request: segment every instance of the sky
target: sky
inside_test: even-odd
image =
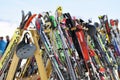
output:
[[[95,22],[95,21],[99,22],[98,17],[100,15],[104,15],[104,14],[108,15],[109,20],[110,19],[112,18],[113,19],[117,19],[115,18],[119,19],[120,15],[119,4],[120,4],[120,0],[0,0],[0,22],[3,22],[1,23],[0,24],[1,24],[5,22],[10,24],[11,25],[15,25],[14,29],[18,27],[22,17],[21,10],[24,10],[26,14],[29,10],[30,11],[33,13],[38,13],[36,14],[46,11],[52,11],[53,14],[58,6],[62,6],[63,8],[63,13],[65,12],[69,12],[72,16],[76,16],[76,17],[84,19],[84,20],[91,19]],[[0,26],[0,30],[3,29],[6,29],[5,26]],[[0,33],[5,33],[0,31]],[[10,25],[9,27],[11,27]]]

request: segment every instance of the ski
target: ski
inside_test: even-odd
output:
[[[60,80],[64,80],[64,78],[60,70],[57,62],[54,56],[54,50],[53,52],[52,47],[49,40],[48,39],[44,31],[44,25],[41,19],[42,17],[38,18],[36,20],[36,27],[40,36],[41,40],[45,46],[47,53],[51,61],[53,68],[55,71]]]

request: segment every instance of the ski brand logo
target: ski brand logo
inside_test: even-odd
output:
[[[80,39],[82,43],[83,41],[82,34],[79,32],[78,34],[80,35]]]

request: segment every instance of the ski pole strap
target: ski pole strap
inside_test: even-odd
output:
[[[27,32],[24,34],[23,41],[28,44],[30,43],[30,38],[27,36],[31,35]],[[28,42],[25,42],[25,38],[26,40]]]
[[[33,19],[37,14],[34,14],[31,16],[30,17],[26,23],[24,27],[24,30],[27,30],[28,26],[29,26]]]

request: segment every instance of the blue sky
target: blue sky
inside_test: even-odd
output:
[[[23,10],[27,13],[29,11],[31,11],[33,13],[39,13],[45,11],[52,11],[54,13],[55,10],[59,5],[63,7],[63,12],[70,12],[71,14],[71,15],[80,17],[86,19],[92,18],[94,22],[95,21],[98,20],[98,16],[100,15],[107,14],[108,16],[108,18],[112,18],[114,19],[118,18],[119,19],[120,10],[119,9],[120,0],[0,0],[0,20],[4,20],[12,22],[16,22],[19,23],[21,19],[21,10]]]

